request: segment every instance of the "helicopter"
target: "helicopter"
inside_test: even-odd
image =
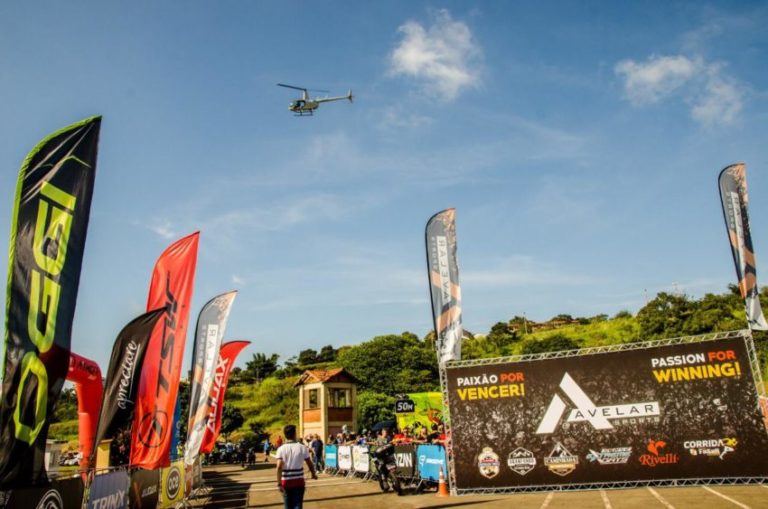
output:
[[[276,84],[279,86],[302,91],[302,95],[301,99],[294,100],[289,105],[289,111],[294,112],[295,116],[311,116],[321,103],[343,100],[349,100],[351,104],[353,101],[353,97],[351,89],[349,90],[347,95],[343,96],[315,98],[309,98],[309,89],[280,83]]]

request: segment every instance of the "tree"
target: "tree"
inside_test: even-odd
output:
[[[498,322],[493,325],[490,332],[486,337],[486,340],[500,352],[502,352],[506,346],[517,340],[518,338],[517,334],[513,327],[507,322]]]
[[[435,352],[426,343],[419,341],[414,335],[388,335],[376,337],[371,340],[341,351],[336,361],[361,381],[361,389],[367,389],[392,395],[405,391],[432,390],[439,386],[437,363]]]
[[[186,440],[188,427],[189,411],[190,400],[191,384],[187,381],[182,380],[180,383],[178,393],[178,397],[180,404],[180,411],[179,420],[176,424],[179,431],[179,437],[181,437],[182,441]]]
[[[324,362],[332,362],[336,360],[337,352],[332,345],[327,345],[322,347],[320,351],[317,355],[317,362],[321,363]]]
[[[246,362],[246,368],[245,370],[252,379],[259,381],[272,375],[278,368],[278,364],[279,354],[273,354],[268,357],[263,353],[253,354],[252,360]]]
[[[637,313],[637,319],[640,324],[643,339],[653,339],[684,334],[685,323],[694,311],[694,305],[687,296],[661,292]]]
[[[580,348],[579,342],[562,334],[555,334],[540,340],[531,339],[526,341],[523,345],[522,352],[524,354],[535,354],[549,352],[568,350],[572,350]]]
[[[371,391],[361,391],[358,395],[357,399],[358,409],[357,413],[358,417],[358,431],[365,429],[370,430],[374,424],[380,421],[394,419],[394,407],[396,399],[393,397],[382,393]]]
[[[739,296],[732,293],[720,295],[708,293],[702,298],[692,304],[692,311],[684,326],[683,333],[688,334],[700,334],[718,331],[734,330],[745,327],[743,310],[743,302]]]
[[[224,404],[222,415],[221,434],[227,439],[228,435],[242,426],[244,422],[244,418],[240,410],[236,407]]]
[[[301,350],[298,356],[298,364],[302,366],[310,365],[316,363],[318,354],[316,350],[312,349]]]

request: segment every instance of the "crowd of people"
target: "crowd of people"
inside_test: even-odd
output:
[[[432,424],[431,429],[423,425],[414,430],[414,427],[406,426],[402,429],[392,434],[388,428],[382,428],[378,433],[371,430],[362,430],[360,434],[352,432],[343,431],[328,437],[327,445],[368,445],[379,443],[382,435],[388,437],[388,441],[397,445],[402,444],[444,444],[446,440],[445,430],[443,424]],[[311,439],[319,440],[319,436],[316,435],[306,438]]]

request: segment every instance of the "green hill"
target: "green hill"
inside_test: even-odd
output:
[[[277,354],[254,353],[244,369],[234,368],[226,394],[222,433],[230,433],[229,439],[255,439],[264,434],[277,434],[286,423],[298,424],[298,392],[292,385],[303,370],[343,366],[361,381],[358,400],[359,428],[365,428],[380,420],[392,416],[392,403],[397,394],[435,390],[439,387],[433,332],[420,339],[416,334],[405,333],[379,336],[355,345],[336,348],[328,344],[318,351],[308,349],[280,364]],[[516,316],[507,321],[494,324],[486,334],[468,335],[463,344],[463,357],[467,359],[495,357],[598,346],[746,328],[744,308],[736,287],[730,287],[728,292],[721,294],[707,294],[698,299],[678,294],[660,293],[634,315],[626,311],[619,312],[612,319],[606,316],[578,317],[562,314],[542,323]],[[77,440],[76,402],[72,393],[61,398],[48,437],[66,440]],[[754,333],[763,371],[768,363],[768,341],[765,333]],[[182,419],[186,420],[186,396],[189,384],[182,384]],[[768,287],[761,292],[763,307],[768,303]],[[182,436],[187,428],[182,422]]]

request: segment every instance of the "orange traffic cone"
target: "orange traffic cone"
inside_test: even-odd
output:
[[[437,497],[446,497],[450,496],[447,486],[442,467],[441,465],[439,472],[438,487]]]

